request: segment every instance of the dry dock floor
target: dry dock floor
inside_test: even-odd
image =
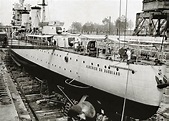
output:
[[[0,121],[22,121],[20,120],[30,121],[31,119],[27,110],[16,88],[16,86],[11,78],[11,77],[6,68],[4,63],[3,62],[3,56],[1,52],[0,54]]]
[[[13,104],[12,100],[8,87],[6,82],[5,84],[4,77],[4,66],[1,60],[0,65],[0,84],[1,82],[0,91],[0,121],[19,121],[17,112],[15,108],[14,103]]]

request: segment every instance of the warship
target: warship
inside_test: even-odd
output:
[[[63,23],[57,21],[49,23],[45,22],[45,7],[46,5],[44,0],[41,5],[42,7],[42,18],[41,16],[41,7],[37,6],[30,7],[30,5],[24,5],[23,0],[14,5],[13,11],[14,15],[12,22],[13,28],[13,39],[9,41],[9,47],[11,51],[11,56],[17,64],[27,66],[31,71],[40,75],[44,78],[51,78],[50,85],[57,89],[57,85],[65,85],[78,89],[73,93],[78,94],[79,92],[83,95],[89,95],[92,99],[100,103],[102,108],[109,117],[113,114],[124,115],[138,119],[147,119],[156,113],[162,99],[163,90],[168,84],[168,71],[169,67],[167,65],[169,56],[167,50],[164,50],[169,46],[169,41],[163,37],[152,37],[142,36],[138,37],[134,36],[126,36],[124,41],[118,36],[78,35],[70,34],[64,31],[62,27]],[[95,103],[90,102],[93,107],[92,114],[90,117],[94,117],[97,112]],[[30,12],[31,14],[31,20],[30,17]],[[71,90],[69,90],[70,94]]]

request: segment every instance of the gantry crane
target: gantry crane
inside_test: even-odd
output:
[[[169,0],[143,0],[143,6],[142,11],[144,12],[138,13],[136,15],[136,26],[134,30],[133,35],[142,36],[162,36],[169,37]]]

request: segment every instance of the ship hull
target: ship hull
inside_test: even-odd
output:
[[[66,84],[65,81],[65,80],[70,79],[70,78],[50,70],[45,68],[30,61],[19,55],[13,51],[10,52],[12,52],[11,54],[14,59],[25,67],[31,73],[35,75],[33,76],[37,76],[40,78],[48,80],[48,83],[50,92],[54,91],[52,90],[58,91],[57,85],[58,86],[59,85],[64,87],[64,92],[65,90],[66,94],[70,95],[70,97],[75,99],[78,100],[84,95],[89,95],[89,96],[88,100],[93,104],[95,108],[99,110],[100,108],[104,109],[107,115],[112,118],[117,120],[119,119],[120,120],[121,115],[123,106],[124,98],[121,97],[116,95],[111,94],[101,90],[97,89],[93,87],[87,88],[86,89],[76,88]],[[125,115],[131,117],[138,119],[146,119],[150,117],[154,114],[155,114],[158,108],[158,105],[156,106],[149,105],[137,102],[130,100],[127,99],[125,105]],[[97,101],[101,102],[101,105],[97,103]]]

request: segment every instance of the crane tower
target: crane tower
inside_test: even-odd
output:
[[[142,36],[162,36],[169,37],[169,0],[143,0],[143,4],[142,11],[141,13],[137,13],[136,16],[136,27],[135,27],[133,35]]]

